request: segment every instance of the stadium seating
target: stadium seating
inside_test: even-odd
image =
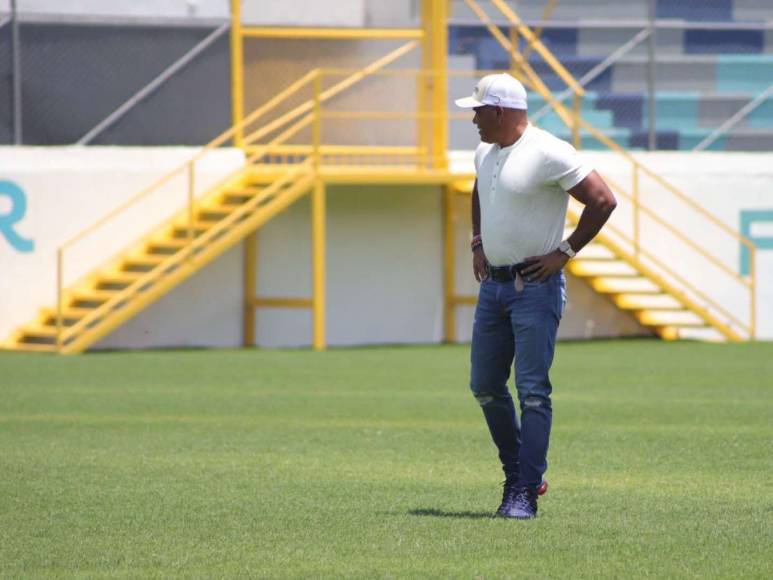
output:
[[[660,148],[690,150],[745,105],[773,84],[773,4],[767,0],[658,0],[656,4],[657,31],[655,37],[655,118],[656,140]],[[646,3],[637,0],[603,1],[594,5],[603,4],[603,19],[584,20],[588,5],[580,0],[560,0],[548,21],[542,22],[546,2],[515,2],[515,9],[529,25],[545,24],[541,39],[578,80],[647,25]],[[634,149],[647,147],[649,122],[648,83],[649,65],[645,40],[584,86],[588,92],[582,110],[588,120],[622,145]],[[510,57],[462,2],[454,2],[454,17],[449,32],[449,50],[458,68],[471,67],[476,70],[507,70],[510,66]],[[769,97],[730,132],[711,144],[710,149],[739,150],[773,150],[773,97]],[[530,64],[556,94],[567,87],[539,56],[533,53],[529,57]],[[569,131],[557,117],[549,115],[540,120],[543,126],[567,138]],[[488,13],[504,29],[507,22],[489,6]],[[540,109],[544,103],[534,97],[531,104],[532,113]],[[594,149],[596,140],[583,138],[583,145]],[[468,148],[470,143],[454,143]]]

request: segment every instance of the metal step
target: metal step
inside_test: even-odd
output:
[[[617,277],[636,277],[641,275],[636,269],[624,262],[619,260],[589,260],[577,258],[568,263],[569,270],[573,275],[581,277],[613,276]]]
[[[226,206],[241,205],[262,191],[263,191],[263,188],[249,188],[245,189],[235,190],[225,192],[220,200],[220,206]]]
[[[131,285],[141,277],[142,273],[116,272],[103,275],[97,280],[95,285],[97,289],[104,290],[119,290]]]
[[[163,255],[167,256],[176,253],[187,245],[187,239],[172,238],[161,241],[155,241],[148,243],[147,250],[149,254]]]
[[[62,313],[62,322],[63,326],[72,326],[93,310],[89,308],[67,308]],[[57,312],[50,309],[44,309],[43,314],[44,326],[56,326],[57,322]]]
[[[597,292],[609,294],[630,293],[639,293],[658,294],[662,293],[660,287],[646,277],[609,277],[600,277],[592,280],[590,284]]]
[[[56,352],[56,348],[55,341],[50,343],[45,343],[23,342],[20,341],[12,346],[6,346],[0,347],[0,350],[11,350],[17,352]]]
[[[648,326],[691,327],[703,327],[707,325],[698,315],[688,310],[682,310],[678,311],[670,310],[645,310],[634,314],[640,323]]]
[[[37,324],[25,327],[19,342],[23,344],[46,345],[54,345],[56,341],[57,330],[56,327],[50,326],[45,326]]]
[[[167,255],[151,254],[146,254],[139,257],[135,257],[124,260],[121,267],[126,272],[134,272],[142,274],[153,269],[167,259]]]
[[[652,294],[625,293],[614,296],[614,302],[620,308],[626,310],[640,310],[647,309],[670,310],[683,310],[684,306],[671,296],[667,294]]]
[[[198,212],[197,220],[204,223],[218,222],[229,215],[233,209],[232,207],[215,206],[213,207],[202,209]]]
[[[80,292],[74,295],[68,308],[75,307],[87,308],[89,307],[84,305],[92,305],[96,307],[117,295],[117,291],[92,289],[87,291]]]

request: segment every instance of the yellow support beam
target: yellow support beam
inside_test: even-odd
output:
[[[326,320],[325,315],[326,303],[326,186],[321,179],[317,178],[314,184],[311,198],[312,214],[312,240],[313,262],[312,268],[313,288],[313,348],[318,351],[326,349]]]
[[[456,305],[454,301],[455,293],[456,262],[455,247],[455,205],[456,191],[452,184],[448,183],[443,188],[444,201],[443,205],[444,215],[444,288],[445,292],[444,307],[444,325],[445,341],[450,343],[457,342],[456,325]]]
[[[249,302],[253,307],[276,308],[298,308],[302,309],[307,308],[313,308],[314,303],[313,299],[295,298],[263,297],[255,297]]]
[[[245,37],[256,38],[287,39],[310,39],[351,40],[391,40],[400,39],[419,40],[424,37],[424,31],[420,29],[380,28],[326,28],[312,27],[308,28],[300,27],[244,27],[242,32]]]
[[[433,139],[432,151],[435,161],[434,168],[441,169],[448,167],[448,83],[447,64],[448,44],[447,23],[449,12],[449,0],[432,0],[431,31],[431,44],[433,80],[432,101],[432,110],[435,114],[432,133]]]
[[[256,278],[258,253],[257,248],[257,232],[253,232],[246,237],[244,243],[243,282],[244,294],[243,339],[243,345],[248,347],[255,345],[255,306],[253,302],[255,298],[257,289],[257,282]]]

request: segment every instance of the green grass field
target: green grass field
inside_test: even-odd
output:
[[[649,341],[560,343],[554,368],[554,428],[549,459],[551,490],[540,504],[540,518],[530,522],[491,520],[501,495],[501,473],[480,410],[468,390],[468,348],[460,346],[309,351],[179,351],[94,354],[70,357],[0,354],[0,572],[3,577],[184,577],[595,578],[770,578],[773,574],[773,344],[719,345]]]

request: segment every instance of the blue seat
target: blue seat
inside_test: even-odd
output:
[[[694,129],[698,127],[698,114],[700,94],[696,92],[673,93],[665,92],[656,94],[655,103],[655,113],[656,129],[661,130],[679,130]],[[649,118],[646,98],[643,117],[643,127],[647,127]]]
[[[696,29],[684,31],[684,49],[686,54],[727,54],[731,53],[752,54],[762,53],[764,49],[765,37],[763,30],[716,30]]]
[[[643,116],[644,98],[641,93],[608,93],[599,95],[596,101],[596,108],[600,110],[608,110],[613,114],[614,124],[617,127],[625,127],[631,129],[640,129],[643,125]]]
[[[704,129],[697,128],[693,129],[680,131],[680,150],[691,150],[695,147],[714,131],[711,129]],[[706,148],[706,150],[713,151],[721,151],[726,150],[727,139],[727,135],[723,135]]]
[[[680,147],[680,136],[678,131],[663,131],[659,130],[655,132],[656,142],[656,148],[659,150],[678,150]],[[648,149],[649,135],[648,131],[643,130],[632,131],[630,139],[630,147],[637,149]]]
[[[754,128],[773,128],[773,97],[766,100],[749,114],[746,119],[747,126]]]
[[[773,83],[773,55],[718,55],[717,60],[717,72],[716,91],[721,92],[746,92],[759,93],[765,89]]]
[[[657,0],[656,13],[656,18],[676,18],[697,21],[728,21],[733,19],[732,10],[733,4],[732,0]]]

